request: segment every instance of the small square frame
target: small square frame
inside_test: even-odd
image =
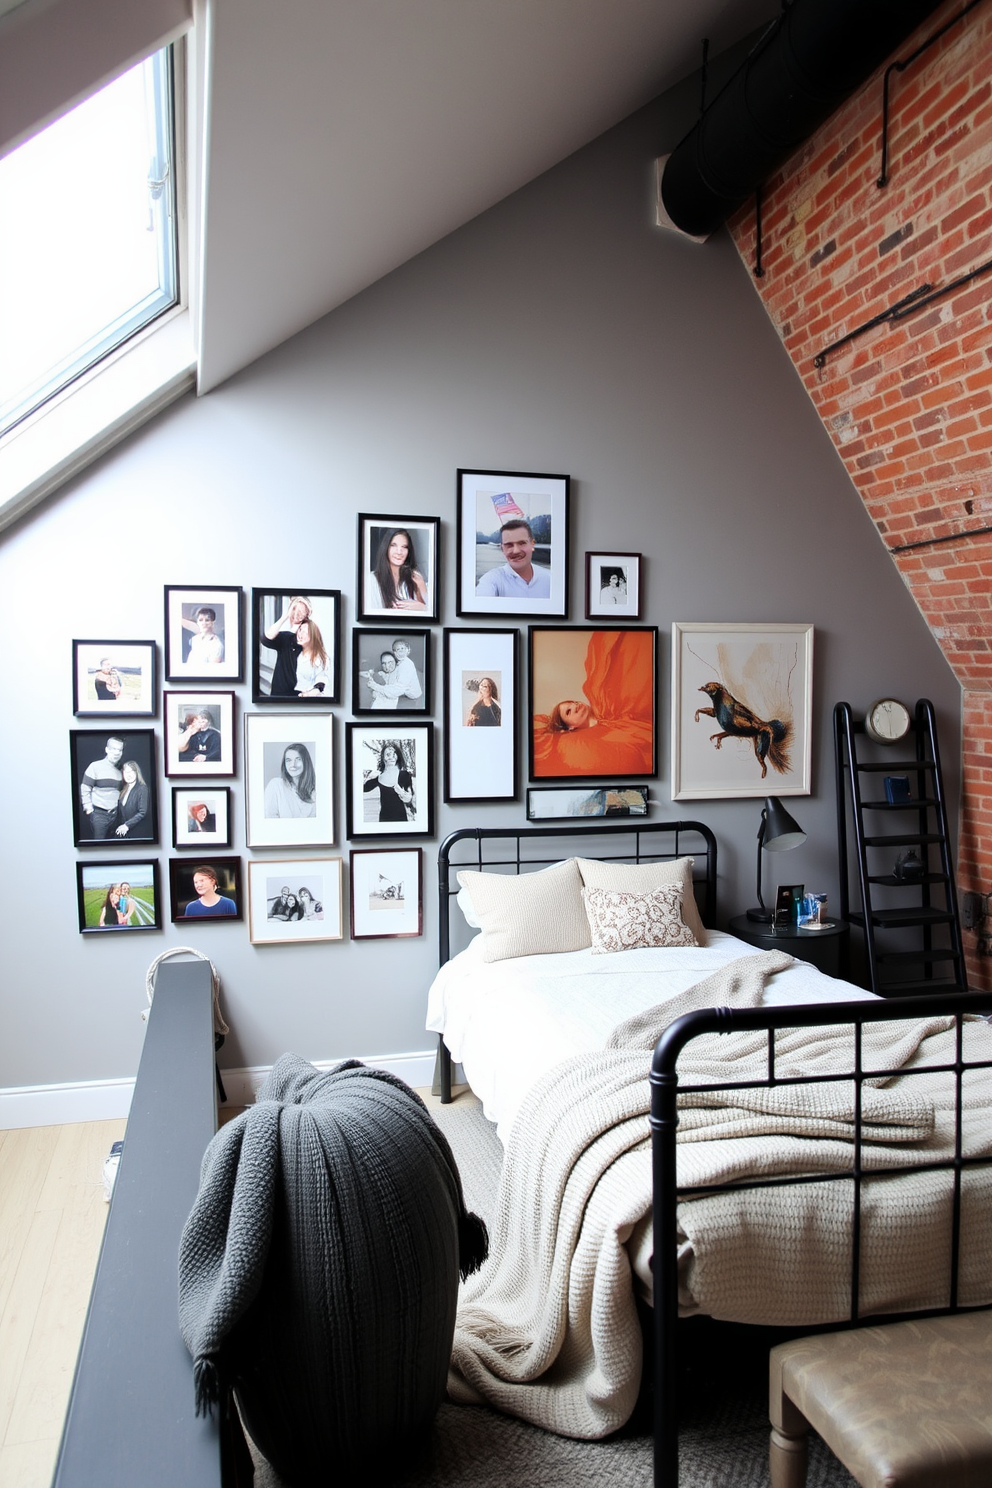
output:
[[[357,619],[361,622],[384,621],[391,625],[436,623],[439,617],[440,521],[438,517],[358,513]],[[384,565],[383,582],[394,583],[388,564],[388,549],[396,533],[404,533],[413,548],[412,574],[406,581],[406,590],[390,604],[376,575],[378,566]]]
[[[434,832],[433,754],[434,750],[434,723],[413,724],[405,721],[391,729],[369,724],[350,723],[346,724],[346,774],[347,834],[348,838],[393,836],[428,837]],[[380,797],[379,811],[397,813],[401,809],[409,809],[403,798],[411,788],[403,783],[403,774],[412,775],[414,816],[401,818],[397,814],[377,815],[366,806],[367,797],[376,795],[374,782],[366,791],[367,782],[376,780],[380,760],[389,744],[400,753],[398,786],[384,802]]]
[[[332,714],[294,714],[247,714],[245,718],[246,804],[246,844],[251,848],[319,847],[334,843],[334,722]],[[294,780],[295,760],[285,761],[291,751],[303,762],[303,774]],[[311,776],[313,781],[312,802],[302,799],[309,791]],[[312,803],[313,815],[304,814]]]
[[[190,691],[166,691],[163,695],[163,709],[167,778],[226,777],[236,774],[235,733],[235,694],[231,692]],[[207,713],[212,720],[212,729],[190,731],[185,722],[203,713]],[[196,736],[205,732],[206,738],[200,741]],[[220,735],[216,741],[212,737],[212,732]],[[202,742],[204,748],[196,748]]]
[[[461,627],[444,629],[444,801],[517,800],[519,792],[517,744],[518,687],[520,636],[518,629],[473,629]],[[480,695],[480,685],[485,678],[496,691],[489,704]]]
[[[157,647],[154,640],[73,640],[73,712],[75,717],[96,717],[155,716],[158,704],[157,673]],[[111,663],[109,670],[101,665],[106,659]]]
[[[256,705],[323,707],[340,702],[341,693],[341,595],[339,590],[253,588],[251,592],[252,629],[252,699]],[[272,692],[272,686],[279,669],[281,636],[295,641],[296,624],[290,622],[293,606],[301,601],[307,605],[319,632],[327,665],[311,667],[306,679],[311,685],[307,690],[311,695],[295,691],[300,654],[290,655],[287,663],[294,682],[294,691]],[[277,635],[269,641],[266,632],[277,628]]]
[[[166,585],[165,590],[165,667],[167,683],[241,683],[244,673],[243,648],[243,593],[240,586],[184,586]],[[197,611],[210,608],[216,613],[212,626],[223,652],[220,660],[209,660],[207,643],[199,655]]]
[[[457,470],[457,615],[462,616],[494,615],[506,620],[521,616],[566,617],[568,613],[570,476],[498,471]],[[531,522],[535,542],[533,568],[549,573],[548,594],[490,595],[476,592],[485,574],[503,567],[503,556],[499,546],[499,532],[516,518]],[[480,534],[489,540],[479,543]]]
[[[357,940],[417,937],[423,934],[423,848],[410,849],[353,849],[350,853],[350,883],[351,939]]]
[[[356,629],[352,630],[352,712],[356,715],[380,719],[405,715],[425,715],[431,712],[431,631],[425,630],[402,629],[391,635],[388,629]],[[375,699],[387,700],[390,677],[383,673],[382,652],[391,653],[396,643],[405,643],[409,649],[408,659],[416,670],[420,694],[412,697],[410,689],[393,697],[393,706],[376,705]],[[372,691],[370,680],[388,691],[378,693]]]
[[[69,730],[72,786],[73,840],[77,847],[88,848],[94,845],[101,848],[157,844],[159,840],[158,801],[158,775],[156,761],[156,738],[154,729],[113,729],[108,726],[101,729]],[[147,793],[147,808],[135,835],[133,828],[121,837],[117,830],[123,824],[118,813],[107,837],[94,836],[90,816],[85,810],[82,795],[85,773],[91,765],[100,763],[106,755],[108,740],[119,737],[123,747],[117,767],[122,770],[125,764],[133,760],[140,770]],[[139,796],[132,804],[139,804]]]
[[[642,555],[638,553],[604,552],[585,552],[585,614],[587,619],[614,620],[618,619],[637,620],[641,618],[641,575]]]
[[[125,931],[158,930],[162,928],[161,905],[159,895],[158,863],[156,859],[116,859],[76,863],[78,924],[80,933],[101,935]],[[127,920],[123,923],[118,919],[109,924],[108,917],[112,911],[107,902],[112,886],[125,883],[138,892],[129,896],[132,902]]]
[[[240,921],[244,919],[243,907],[241,861],[240,857],[205,853],[204,855],[169,859],[170,895],[170,911],[172,922],[184,925]],[[202,867],[209,867],[217,875],[216,895],[234,901],[235,913],[186,913],[187,907],[201,902],[194,888],[194,877]]]
[[[172,786],[173,846],[175,850],[194,850],[201,853],[231,847],[231,788],[227,786]],[[194,807],[205,808],[206,814],[203,818],[192,815]],[[203,826],[193,831],[194,820],[202,820]]]
[[[261,945],[271,944],[282,945],[343,940],[343,860],[339,857],[317,858],[250,860],[248,866],[249,906],[249,936],[252,944]],[[271,916],[271,910],[278,905],[286,880],[297,903],[290,912],[293,917]],[[313,914],[296,913],[302,909],[299,891],[306,888]]]

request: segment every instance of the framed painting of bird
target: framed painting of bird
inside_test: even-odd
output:
[[[811,786],[811,723],[813,628],[812,624],[674,622],[672,649],[672,800],[730,797],[755,797],[810,794]]]

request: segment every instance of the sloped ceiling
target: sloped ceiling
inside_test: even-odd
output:
[[[778,13],[778,0],[278,0],[208,0],[200,40],[205,105],[202,158],[199,321],[200,391],[207,391],[394,268],[558,162],[698,66],[703,36],[715,55]]]

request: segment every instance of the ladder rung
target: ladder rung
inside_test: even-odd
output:
[[[891,846],[937,844],[943,843],[945,839],[942,834],[917,834],[892,834],[867,836],[863,838],[864,846]]]
[[[922,809],[934,807],[938,804],[936,800],[929,798],[914,798],[898,802],[890,802],[886,800],[872,800],[868,801],[862,800],[860,804],[862,810],[870,809],[888,811],[914,809],[912,808]]]
[[[945,962],[959,959],[957,952],[950,948],[943,948],[924,951],[908,951],[878,952],[875,957],[876,961],[892,965]]]
[[[909,761],[903,761],[880,763],[864,763],[856,762],[855,767],[859,772],[874,773],[903,773],[918,769],[934,769],[934,761],[927,759],[923,760],[916,759]]]
[[[892,874],[884,875],[868,875],[866,880],[870,883],[907,888],[916,887],[922,884],[943,883],[949,882],[948,874],[929,872],[919,878],[911,880],[901,879]]]
[[[894,982],[878,984],[877,991],[880,996],[912,996],[944,991],[951,992],[968,990],[960,981],[952,979],[922,979],[917,981]]]

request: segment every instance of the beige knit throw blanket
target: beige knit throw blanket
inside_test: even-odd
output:
[[[765,980],[792,960],[775,952],[738,959],[678,997],[620,1025],[603,1051],[568,1059],[536,1084],[521,1107],[508,1139],[488,1263],[462,1288],[448,1386],[452,1400],[489,1405],[567,1436],[595,1440],[623,1426],[636,1402],[641,1376],[641,1339],[626,1241],[652,1208],[648,1076],[651,1052],[665,1025],[697,1007],[759,1005]],[[686,1238],[681,1299],[686,1309],[741,1321],[809,1324],[837,1320],[848,1312],[852,1183],[841,1181],[702,1197],[679,1205],[680,1226]],[[853,1089],[849,1081],[832,1085],[684,1097],[680,1101],[679,1186],[800,1172],[844,1170],[852,1164]],[[946,1304],[950,1192],[947,1174],[919,1173],[867,1183],[863,1198],[862,1309]],[[953,1083],[948,1075],[927,1074],[863,1092],[868,1124],[862,1155],[867,1167],[922,1164],[953,1145]],[[879,1070],[943,1063],[955,1055],[952,1018],[865,1026],[864,1065]],[[743,1034],[697,1037],[680,1060],[680,1083],[761,1075],[766,1068],[767,1035]],[[961,1291],[968,1300],[992,1300],[992,1253],[988,1169],[965,1175],[965,1265]],[[780,1031],[775,1038],[778,1074],[852,1068],[853,1035],[847,1027]],[[966,1152],[992,1151],[992,1082],[985,1071],[967,1076]],[[983,1020],[964,1025],[972,1057],[992,1058],[992,1034]]]

